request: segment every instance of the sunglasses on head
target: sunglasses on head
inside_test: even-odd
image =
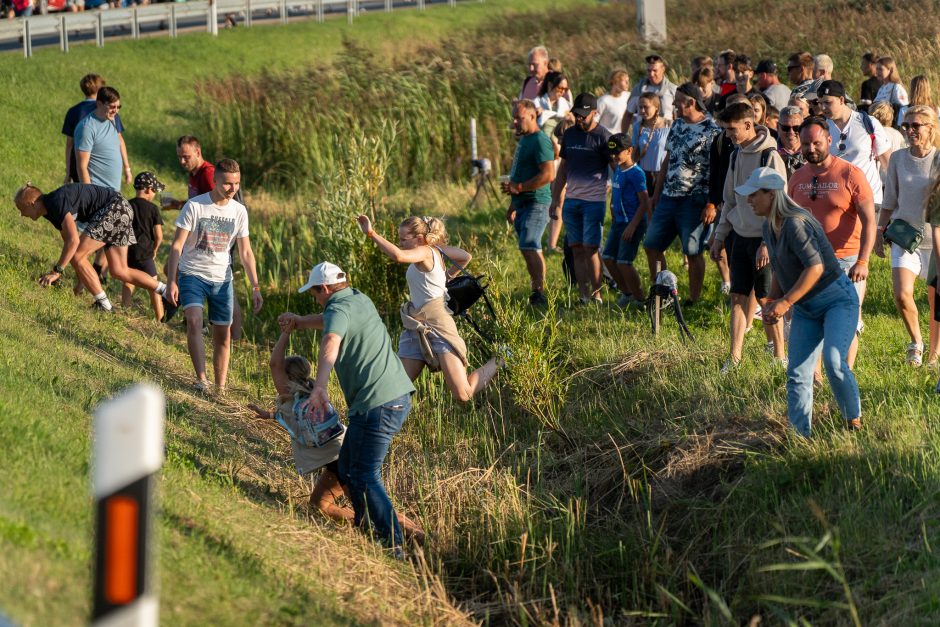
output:
[[[847,134],[846,132],[842,132],[841,134],[840,132],[840,142],[838,146],[838,150],[843,153],[846,149],[846,144]]]

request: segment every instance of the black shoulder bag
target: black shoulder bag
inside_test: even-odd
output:
[[[461,266],[447,256],[440,247],[435,247],[444,259],[460,271],[460,275],[446,282],[447,296],[446,304],[454,315],[466,319],[479,336],[488,342],[493,342],[469,316],[468,311],[474,304],[482,298],[495,322],[497,317],[486,293],[487,285],[481,284],[481,279],[485,279],[485,275],[473,276]]]

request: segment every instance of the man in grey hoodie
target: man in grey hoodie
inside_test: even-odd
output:
[[[754,110],[749,104],[741,103],[727,106],[719,116],[719,124],[735,147],[724,186],[724,203],[721,217],[710,252],[713,258],[719,257],[722,249],[727,251],[731,276],[731,355],[722,368],[722,373],[727,373],[741,361],[744,339],[750,316],[754,313],[750,303],[752,291],[761,305],[765,303],[771,287],[772,277],[767,248],[762,239],[762,229],[765,218],[754,215],[745,197],[736,193],[735,188],[743,184],[755,169],[769,166],[786,178],[785,166],[776,149],[777,145],[766,127],[756,124]],[[769,347],[777,361],[785,363],[785,355],[782,325],[764,325]]]

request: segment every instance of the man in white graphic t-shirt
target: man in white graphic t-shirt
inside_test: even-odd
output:
[[[240,168],[234,160],[224,159],[215,164],[214,189],[208,193],[193,197],[183,207],[176,222],[177,228],[169,257],[167,296],[171,303],[177,304],[183,309],[187,327],[187,342],[197,379],[195,386],[197,391],[208,392],[210,388],[206,373],[205,350],[202,336],[204,303],[208,302],[208,320],[213,328],[213,361],[216,389],[224,392],[229,361],[234,293],[230,260],[230,249],[237,243],[240,259],[252,286],[252,298],[254,313],[259,311],[263,303],[258,282],[255,259],[249,240],[247,208],[234,199],[240,186]]]

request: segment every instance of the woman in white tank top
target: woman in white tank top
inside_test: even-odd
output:
[[[431,349],[448,386],[455,398],[465,402],[485,387],[504,363],[496,356],[468,376],[466,364],[466,345],[458,335],[450,312],[446,309],[448,270],[443,254],[463,269],[472,257],[464,250],[446,245],[446,233],[443,222],[436,218],[409,217],[400,224],[398,231],[399,246],[395,245],[374,231],[370,219],[361,214],[357,219],[361,230],[387,255],[396,262],[408,265],[406,276],[409,293],[411,311],[431,328],[428,334]],[[420,347],[418,331],[405,329],[400,337],[398,354],[410,378],[413,382],[429,364]],[[453,267],[449,270],[455,274],[460,271]]]

